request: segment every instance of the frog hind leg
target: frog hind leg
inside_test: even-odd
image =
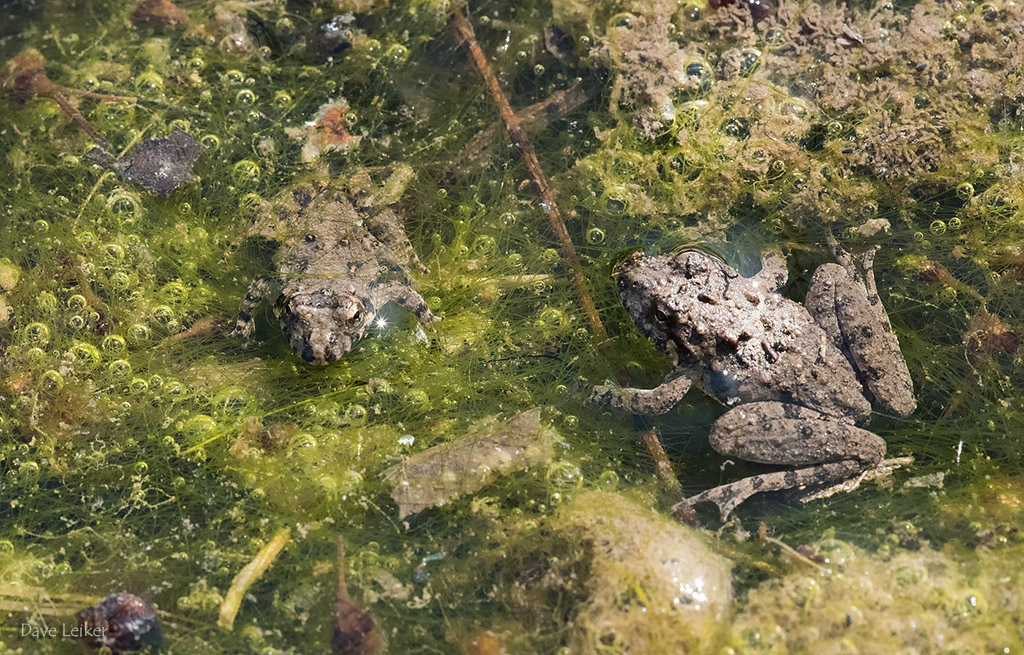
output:
[[[906,417],[916,408],[912,379],[887,315],[877,294],[872,267],[874,250],[868,251],[861,262],[862,272],[850,256],[836,246],[836,256],[840,264],[825,264],[819,267],[813,275],[805,303],[806,308],[832,341],[847,357],[876,403],[887,411]]]
[[[799,405],[777,402],[757,402],[740,405],[718,419],[712,429],[709,439],[713,448],[722,455],[759,463],[794,466],[799,468],[753,476],[706,491],[683,501],[679,507],[710,501],[718,505],[724,520],[735,507],[754,494],[767,491],[776,491],[813,484],[823,484],[852,476],[880,462],[885,454],[885,442],[875,434]]]
[[[372,208],[361,212],[365,227],[377,240],[388,248],[402,261],[403,265],[407,265],[422,273],[429,273],[429,269],[423,265],[416,254],[397,214],[389,208],[379,209]]]
[[[702,502],[712,502],[719,507],[721,521],[726,521],[733,510],[750,497],[758,493],[793,489],[840,480],[851,477],[865,469],[861,464],[852,460],[824,464],[783,471],[779,471],[747,477],[736,482],[718,486],[685,499],[672,507],[673,513]]]

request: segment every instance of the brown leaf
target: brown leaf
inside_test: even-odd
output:
[[[500,422],[492,418],[476,429],[451,442],[442,444],[407,458],[404,462],[385,471],[383,475],[392,485],[392,496],[398,505],[400,519],[427,508],[439,506],[461,496],[474,493],[502,475],[547,463],[553,456],[554,432],[540,422],[541,408],[534,408]]]
[[[170,137],[154,139],[139,144],[130,155],[116,159],[100,147],[94,148],[85,155],[89,160],[116,173],[123,178],[136,183],[145,188],[167,197],[182,184],[193,180],[191,166],[205,149],[186,133],[176,127]]]

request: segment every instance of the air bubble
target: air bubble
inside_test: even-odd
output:
[[[600,228],[592,227],[586,233],[586,238],[588,243],[596,245],[602,243],[605,239],[605,233]]]
[[[76,371],[80,368],[85,371],[92,370],[101,363],[102,357],[99,351],[95,346],[84,342],[80,342],[73,345],[70,351],[74,358]]]
[[[43,391],[53,393],[59,392],[64,387],[64,380],[62,375],[58,372],[54,370],[47,370],[40,376],[39,386]]]
[[[87,306],[87,300],[82,294],[76,294],[69,297],[67,301],[67,307],[73,311],[80,311]]]
[[[109,276],[108,281],[110,287],[117,291],[124,291],[128,289],[132,286],[132,279],[130,275],[123,271],[116,271]]]
[[[164,80],[159,74],[151,70],[142,73],[136,78],[135,87],[139,92],[149,92],[160,93],[164,88]]]
[[[243,73],[236,69],[231,69],[224,74],[224,78],[228,83],[233,84],[240,84],[244,81],[245,77]]]
[[[37,346],[44,346],[48,344],[50,339],[50,331],[47,325],[39,322],[33,322],[25,327],[23,333],[28,343]]]
[[[111,334],[104,338],[101,344],[101,348],[108,353],[118,353],[123,352],[126,348],[126,343],[124,337],[116,334]]]
[[[211,134],[207,134],[200,137],[200,143],[208,150],[212,152],[218,150],[221,144],[221,140],[217,135]]]
[[[481,255],[489,253],[494,250],[496,243],[494,238],[488,235],[482,235],[474,241],[472,249],[476,254]]]
[[[80,315],[76,314],[68,318],[67,324],[70,330],[77,331],[82,329],[86,326],[86,321],[84,317]]]
[[[232,169],[232,178],[236,184],[242,185],[253,184],[259,181],[261,173],[260,165],[250,160],[244,159],[235,163]]]
[[[124,260],[125,253],[123,247],[116,243],[108,243],[103,246],[104,254],[108,261],[115,264],[120,263]]]
[[[51,313],[56,310],[58,303],[56,296],[51,291],[42,291],[37,296],[36,301],[39,308],[46,313]]]
[[[273,98],[273,102],[274,106],[280,109],[285,109],[291,106],[294,102],[292,96],[288,93],[284,91],[277,91]]]
[[[353,425],[361,425],[365,423],[367,418],[367,409],[361,405],[353,404],[346,409],[345,416],[348,422]]]
[[[126,378],[132,374],[132,365],[126,359],[118,359],[111,362],[108,366],[108,372],[112,377],[120,379]]]
[[[752,49],[742,51],[740,56],[739,71],[741,76],[751,76],[760,68],[762,53],[758,50]]]
[[[946,230],[946,225],[944,221],[940,220],[934,220],[929,227],[930,232],[935,235],[938,236],[945,234]]]
[[[254,92],[249,89],[242,89],[236,94],[235,99],[236,103],[243,105],[251,105],[255,103],[257,98]]]
[[[623,12],[612,17],[609,21],[608,26],[613,28],[616,27],[631,29],[635,26],[637,20],[635,15],[627,12]]]
[[[545,71],[545,67],[541,64],[536,64],[533,69],[534,74],[539,77],[543,75]]]
[[[173,309],[165,305],[161,305],[154,308],[152,312],[153,317],[157,322],[166,326],[172,321],[174,320],[174,313]]]
[[[552,487],[564,489],[567,488],[579,487],[583,482],[583,478],[580,469],[576,464],[566,461],[558,461],[549,466],[546,476],[548,482]]]
[[[384,60],[391,65],[399,65],[403,64],[408,60],[409,52],[406,47],[400,44],[393,44],[384,52]]]
[[[150,340],[150,330],[148,326],[140,323],[136,323],[129,327],[127,331],[129,339],[136,343]]]
[[[33,228],[35,232],[40,234],[48,232],[50,228],[50,224],[46,220],[38,219],[33,224]]]
[[[967,182],[965,182],[957,186],[956,191],[957,196],[962,200],[967,201],[973,197],[974,193],[974,188],[972,184]]]

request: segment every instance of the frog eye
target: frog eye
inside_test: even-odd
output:
[[[665,322],[669,319],[666,313],[660,309],[655,310],[655,318],[660,322]]]
[[[361,323],[363,319],[363,311],[357,308],[348,321],[353,325],[357,325]]]

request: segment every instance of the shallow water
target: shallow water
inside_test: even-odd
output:
[[[585,403],[592,386],[612,377],[654,387],[671,365],[636,329],[617,299],[609,269],[630,248],[662,253],[684,244],[708,246],[746,274],[755,270],[761,248],[781,244],[789,254],[791,298],[801,300],[831,232],[854,250],[880,245],[875,274],[916,386],[919,409],[906,420],[876,413],[869,427],[887,440],[890,455],[915,458],[889,478],[803,506],[787,495],[751,499],[724,528],[708,507],[697,513],[715,550],[731,560],[736,599],[698,652],[820,652],[1024,652],[1024,607],[1015,597],[1022,511],[1022,365],[1017,339],[1024,311],[1020,156],[1023,96],[1015,76],[1024,58],[1021,8],[1009,3],[903,3],[838,10],[832,5],[781,3],[775,15],[753,24],[747,10],[659,3],[485,2],[468,7],[481,46],[513,108],[526,108],[580,81],[593,97],[530,135],[557,199],[608,340],[598,341],[524,160],[507,139],[489,91],[452,33],[448,1],[360,2],[352,22],[330,3],[181,1],[190,24],[153,26],[132,17],[133,3],[54,0],[6,4],[0,46],[5,68],[0,127],[0,636],[0,653],[78,652],[74,639],[21,637],[22,624],[74,624],[69,615],[115,590],[136,593],[162,610],[166,653],[329,653],[336,588],[336,540],[344,535],[349,589],[380,623],[392,653],[485,653],[489,629],[510,653],[633,652],[582,609],[601,583],[590,569],[594,536],[566,530],[563,509],[593,490],[615,491],[668,515],[669,499],[638,434],[654,426],[687,495],[762,469],[715,455],[705,437],[723,407],[693,390],[673,412],[649,421],[603,412]],[[412,320],[397,308],[342,362],[313,368],[294,356],[268,305],[259,311],[251,345],[228,335],[251,279],[272,271],[271,245],[248,234],[263,202],[315,174],[349,190],[386,187],[390,174],[407,165],[414,174],[391,198],[428,273],[414,274],[415,286],[441,321],[419,339]],[[557,436],[552,462],[500,478],[476,493],[402,519],[381,472],[411,455],[462,436],[488,417],[510,417],[536,406]],[[28,72],[40,67],[116,154],[179,128],[205,146],[189,181],[165,198],[89,163],[94,140]],[[349,146],[304,163],[302,129],[325,103],[345,99]],[[217,626],[218,613],[237,573],[286,526],[289,542],[243,599],[231,632]],[[554,23],[573,39],[546,49],[543,30]],[[766,535],[803,551],[818,568],[757,535],[762,523]],[[467,164],[467,143],[488,144],[475,167]],[[873,218],[888,220],[889,232],[855,231]],[[917,630],[875,630],[882,618]],[[644,604],[642,582],[622,602]]]

